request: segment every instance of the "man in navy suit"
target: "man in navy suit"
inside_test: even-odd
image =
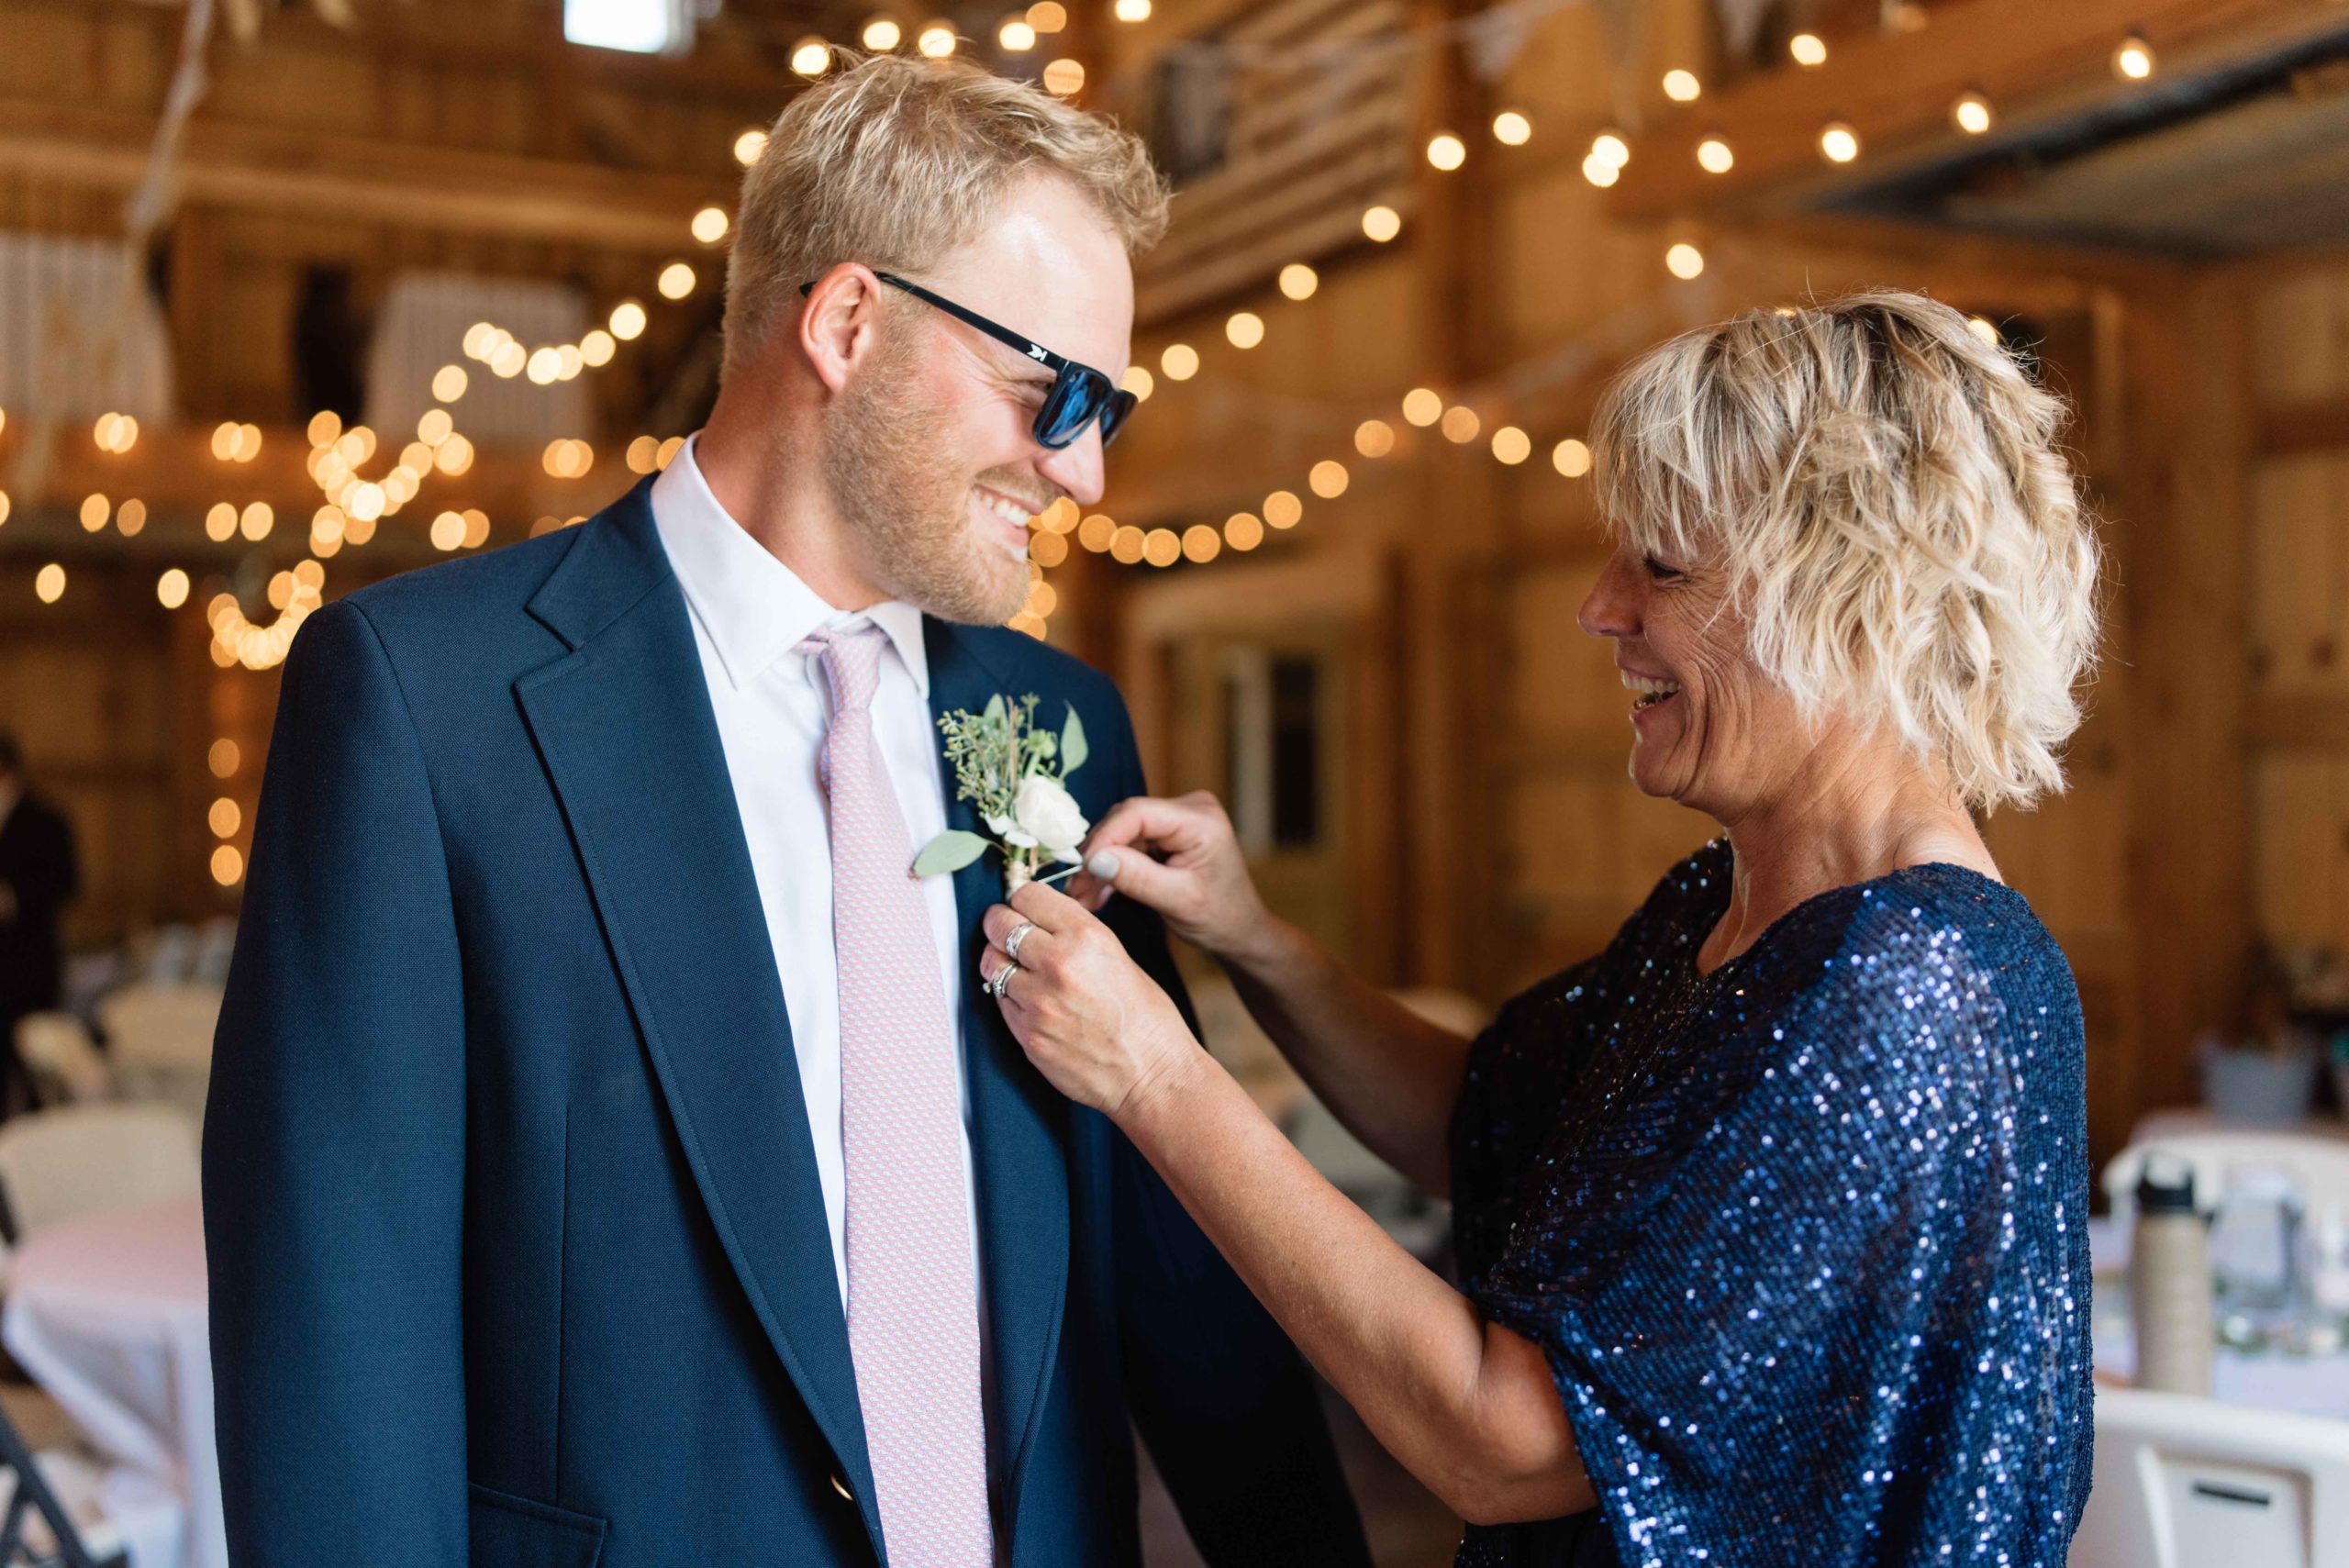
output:
[[[747,177],[729,281],[725,384],[707,426],[662,472],[576,529],[373,586],[314,614],[288,659],[211,1090],[204,1165],[218,1441],[230,1553],[239,1568],[719,1568],[763,1563],[1093,1568],[1137,1562],[1135,1428],[1213,1564],[1364,1564],[1368,1557],[1303,1364],[1120,1134],[1055,1094],[1028,1064],[974,973],[1001,872],[988,861],[930,883],[859,873],[876,841],[907,846],[975,822],[941,760],[935,716],[1034,693],[1050,717],[1073,707],[1096,743],[1069,785],[1090,817],[1145,787],[1124,706],[1106,679],[1002,624],[1029,595],[1023,519],[1059,497],[1096,501],[1130,346],[1132,255],[1163,228],[1164,193],[1131,139],[1030,88],[958,65],[883,58],[849,70],[796,99]],[[1113,905],[1119,935],[1163,984],[1178,984],[1154,917]]]

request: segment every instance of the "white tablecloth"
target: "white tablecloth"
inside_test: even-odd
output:
[[[117,1461],[164,1484],[186,1503],[188,1522],[181,1568],[228,1568],[215,1443],[201,1200],[193,1196],[97,1215],[48,1228],[28,1238],[10,1264],[7,1299],[0,1333],[9,1351],[97,1445]]]
[[[2349,1419],[2349,1354],[2292,1355],[2278,1351],[2252,1354],[2222,1346],[2214,1351],[2211,1396],[2222,1403],[2278,1411]],[[2135,1344],[2124,1297],[2129,1240],[2110,1219],[2088,1221],[2097,1294],[2092,1323],[2094,1359],[2098,1372],[2125,1382],[2134,1373]]]

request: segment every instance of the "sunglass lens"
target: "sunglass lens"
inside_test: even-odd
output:
[[[1101,413],[1102,441],[1105,448],[1117,438],[1140,400],[1130,391],[1119,390],[1108,399]]]
[[[1063,449],[1074,441],[1099,408],[1087,377],[1064,371],[1052,387],[1034,420],[1034,433],[1040,443],[1050,449]]]

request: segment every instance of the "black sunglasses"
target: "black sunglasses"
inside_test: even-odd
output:
[[[1035,439],[1047,449],[1061,450],[1074,442],[1097,417],[1100,419],[1102,443],[1105,448],[1117,437],[1140,399],[1132,393],[1117,387],[1104,373],[1051,351],[1027,337],[891,272],[875,271],[875,277],[980,330],[1055,373],[1056,378],[1031,424]],[[807,296],[815,285],[814,280],[803,284],[799,292]]]

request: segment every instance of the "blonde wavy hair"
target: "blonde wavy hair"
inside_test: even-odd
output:
[[[2068,409],[1952,308],[1918,295],[1883,290],[1797,309],[1759,309],[1675,339],[1631,364],[1606,392],[1592,425],[1597,493],[1609,524],[1640,550],[1673,558],[1718,542],[1732,601],[1750,616],[1753,655],[1811,720],[1834,708],[1867,723],[1888,722],[1916,754],[1944,772],[1971,808],[2025,806],[2065,784],[2059,749],[2082,717],[2078,689],[2094,666],[2100,547],[2071,466],[2057,443]]]
[[[1058,173],[1091,197],[1132,256],[1148,250],[1162,237],[1169,217],[1167,187],[1137,138],[1026,83],[1005,79],[967,62],[882,55],[847,64],[796,97],[773,123],[764,150],[745,173],[727,280],[723,371],[729,373],[763,344],[802,285],[843,261],[899,272],[918,272],[984,228],[1016,180],[1036,170]]]

